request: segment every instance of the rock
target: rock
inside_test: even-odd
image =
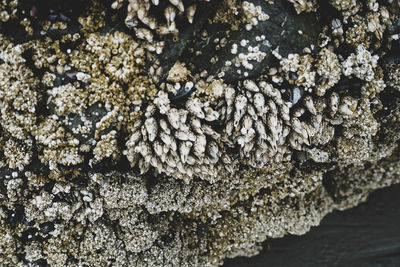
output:
[[[211,74],[220,77],[219,74],[224,73],[221,77],[227,82],[235,82],[247,78],[253,78],[257,77],[265,70],[265,66],[270,66],[275,59],[271,51],[277,49],[281,56],[285,57],[290,53],[300,53],[304,48],[316,43],[318,38],[318,33],[321,29],[316,17],[316,13],[296,15],[292,6],[288,6],[286,0],[280,0],[270,4],[266,1],[248,1],[250,3],[261,7],[264,13],[268,15],[268,19],[264,21],[260,21],[255,25],[251,25],[250,31],[247,27],[241,27],[237,30],[230,30],[230,25],[214,23],[203,27],[209,33],[205,40],[197,39],[194,43],[193,47],[195,51],[202,51],[201,55],[189,57],[189,62],[193,63],[196,69],[201,70],[206,70]],[[216,51],[217,44],[214,40],[222,40],[228,30],[229,32],[225,46]],[[212,58],[218,59],[214,63]],[[249,50],[250,46],[254,49]],[[242,53],[243,59],[240,58]]]
[[[134,1],[83,1],[81,6],[56,2],[40,4],[27,0],[15,6],[9,1],[0,10],[7,19],[0,23],[0,232],[0,265],[31,264],[63,266],[68,265],[127,265],[160,266],[169,265],[218,266],[227,258],[257,255],[264,240],[291,234],[304,234],[328,213],[336,209],[347,209],[365,200],[373,190],[399,182],[400,163],[398,158],[400,103],[396,36],[399,8],[395,2],[379,3],[372,1],[347,6],[332,1],[319,7],[312,1],[296,1],[258,1],[143,1],[141,6]],[[327,14],[324,8],[330,4],[338,10]],[[56,6],[46,13],[42,8]]]

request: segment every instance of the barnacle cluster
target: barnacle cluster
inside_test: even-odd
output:
[[[221,144],[221,134],[214,130],[211,123],[216,122],[219,117],[219,113],[203,103],[199,98],[189,99],[186,103],[186,109],[181,109],[171,107],[167,93],[160,91],[154,101],[154,105],[147,106],[142,123],[136,123],[126,144],[127,149],[125,153],[133,166],[140,156],[138,163],[142,174],[146,173],[151,165],[159,173],[165,173],[174,177],[183,179],[188,182],[194,176],[207,180],[215,180],[226,169],[230,168],[231,161],[228,155],[223,155],[223,148]],[[226,165],[221,165],[223,158]],[[154,119],[157,112],[158,119]]]
[[[167,35],[171,34],[177,36],[179,32],[176,23],[175,18],[180,17],[185,17],[189,23],[193,23],[194,18],[196,11],[198,2],[205,1],[209,2],[211,0],[197,0],[193,1],[173,0],[115,0],[111,5],[113,9],[119,9],[127,3],[127,14],[125,21],[126,26],[134,29],[137,37],[144,40],[153,41],[154,36],[153,32],[159,35]],[[162,12],[162,15],[155,15],[151,13],[151,9],[158,9]]]
[[[0,10],[0,21],[5,22],[9,20],[11,18],[15,17],[17,12],[18,0],[10,0],[12,1],[7,0],[3,0],[1,1]]]
[[[289,2],[293,3],[294,6],[297,13],[305,12],[309,12],[317,10],[316,9],[316,0],[289,0]]]
[[[400,62],[395,50],[399,48],[399,1],[288,1],[294,10],[288,10],[287,0],[264,1],[240,0],[208,1],[138,1],[75,1],[83,6],[76,10],[64,7],[65,2],[56,0],[44,5],[29,0],[17,2],[2,0],[0,9],[0,265],[103,266],[217,266],[226,258],[254,255],[260,251],[264,240],[290,234],[304,234],[332,210],[349,208],[364,200],[372,190],[399,182],[400,98]],[[278,41],[296,20],[310,15],[323,26],[315,39],[299,49]],[[216,11],[203,21],[195,11],[213,5]],[[212,46],[212,59],[199,69],[197,62]],[[278,32],[270,36],[260,33],[260,24],[278,28]],[[275,24],[276,10],[288,17],[283,23]],[[303,28],[293,38],[309,38],[308,28]],[[324,7],[336,9],[330,16],[313,16],[324,11]],[[187,35],[185,27],[194,31]],[[223,68],[215,67],[222,61]],[[223,30],[214,34],[215,28]]]

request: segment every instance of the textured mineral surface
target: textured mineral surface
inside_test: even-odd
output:
[[[365,200],[373,190],[400,182],[400,38],[399,0],[384,1],[368,0],[138,0],[72,0],[68,1],[0,0],[0,266],[219,266],[227,258],[256,255],[265,240],[291,234],[303,235],[332,210],[352,207]]]

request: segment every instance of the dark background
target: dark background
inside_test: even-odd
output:
[[[295,236],[291,235],[278,239],[271,239],[264,242],[264,250],[257,256],[250,258],[241,257],[225,261],[224,267],[230,267],[293,266],[400,266],[400,184],[385,188],[371,194],[367,201],[354,208],[344,211],[336,211],[326,216],[318,227],[314,227],[306,234],[302,236]]]

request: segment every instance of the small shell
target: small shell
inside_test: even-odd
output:
[[[254,96],[253,101],[255,107],[259,115],[260,115],[264,114],[265,110],[265,100],[264,96],[260,93],[256,93]]]
[[[196,118],[197,117],[193,117],[190,119],[190,123],[195,132],[199,134],[202,134],[203,132],[201,128],[201,124],[200,119]]]
[[[297,132],[292,132],[290,136],[289,137],[289,141],[290,145],[293,149],[300,150],[301,150],[301,139],[299,138],[299,134],[295,133]]]
[[[250,153],[252,150],[255,144],[255,142],[253,141],[246,143],[243,148],[242,151],[243,155],[248,157],[250,154]]]
[[[196,160],[193,156],[189,155],[187,158],[187,162],[186,163],[193,166],[194,164],[195,166]],[[191,169],[192,168],[187,168],[186,172],[189,173]],[[192,175],[191,173],[190,175]]]
[[[301,122],[302,127],[301,130],[301,135],[303,138],[303,143],[308,144],[306,145],[310,145],[308,131],[309,126],[304,122]]]
[[[305,111],[305,109],[301,107],[297,108],[296,108],[293,113],[293,116],[297,118],[301,117],[303,115]]]
[[[146,120],[144,124],[146,128],[147,134],[148,132],[149,141],[152,142],[154,141],[157,136],[158,130],[158,126],[154,118],[152,117],[147,119]]]
[[[245,115],[247,116],[244,116],[242,125],[242,129],[245,129],[246,132],[252,127],[253,123],[253,121],[249,115]]]
[[[188,111],[183,109],[179,109],[179,114],[180,122],[183,124],[185,124],[187,119]]]
[[[184,6],[182,0],[169,0],[169,2],[175,6],[176,7],[177,7],[180,12],[184,12]]]
[[[187,140],[191,141],[195,141],[195,136],[191,131],[187,130],[179,130],[175,132],[175,137],[180,140],[187,141]]]
[[[329,99],[330,101],[329,100],[329,105],[331,112],[332,117],[334,115],[335,115],[338,109],[339,105],[339,95],[335,92],[333,92],[330,97]]]
[[[226,126],[225,130],[228,136],[231,136],[233,132],[234,128],[234,126],[233,121],[228,121],[226,125]]]
[[[264,81],[263,81],[259,83],[259,87],[261,88],[261,92],[267,96],[272,97],[276,96],[275,95],[273,90],[273,86],[270,84]]]
[[[174,8],[171,6],[169,6],[164,9],[164,15],[167,21],[167,23],[170,27],[174,21],[176,16],[176,12]]]
[[[210,156],[214,159],[217,159],[218,157],[218,144],[217,146],[216,142],[213,141],[209,143],[208,148],[208,152]]]
[[[239,124],[240,119],[243,117],[246,111],[247,99],[246,97],[242,95],[238,95],[235,102],[235,107],[234,120],[234,124],[236,128]]]
[[[179,112],[176,108],[172,108],[167,112],[167,116],[168,120],[173,128],[178,129],[179,129],[180,125],[180,116]]]
[[[268,100],[268,106],[271,113],[277,114],[278,112],[278,110],[276,104],[273,100],[269,99],[271,100]]]
[[[162,141],[163,141],[166,146],[170,147],[172,143],[172,140],[170,135],[165,133],[166,132],[160,132],[160,137]]]
[[[245,80],[243,84],[246,89],[252,92],[259,92],[260,90],[255,82],[251,80]]]
[[[226,117],[226,106],[224,106],[219,110],[220,118],[219,116],[220,121],[225,121]]]
[[[205,115],[203,111],[202,112],[202,107],[203,105],[201,101],[197,98],[193,99],[191,99],[187,101],[186,106],[189,111],[190,112],[198,117],[198,118],[203,119],[205,118]]]
[[[148,144],[144,142],[140,142],[140,144],[139,145],[135,147],[135,152],[142,154],[143,157],[147,157],[145,156],[151,155],[151,149],[149,145]]]
[[[219,113],[218,112],[213,110],[213,109],[209,107],[205,107],[204,109],[205,113],[205,120],[208,121],[214,121],[218,119],[219,115]]]
[[[145,125],[142,125],[142,127],[140,129],[142,135],[142,139],[143,141],[147,141],[148,140],[148,136],[147,131]]]
[[[225,98],[228,106],[231,106],[232,105],[234,100],[235,100],[235,89],[231,87],[228,87],[225,92]]]
[[[211,128],[211,126],[207,125],[203,125],[202,128],[203,132],[207,135],[211,136],[214,139],[218,139],[220,138],[220,134]]]
[[[265,127],[262,121],[258,120],[254,122],[256,123],[255,124],[256,130],[259,135],[261,139],[266,139],[266,135],[267,136]]]
[[[276,115],[277,114],[270,113],[267,118],[267,122],[268,126],[272,132],[273,131],[274,131],[278,124],[278,119]]]
[[[258,118],[256,111],[254,107],[254,105],[250,104],[248,104],[247,109],[248,114],[250,115],[253,120],[257,120]]]
[[[206,149],[206,143],[207,143],[205,135],[198,135],[195,141],[194,146],[194,153],[199,157],[203,157]]]
[[[175,168],[176,166],[176,162],[173,156],[169,155],[168,155],[166,159],[166,164],[172,168]]]
[[[161,143],[159,141],[155,141],[153,144],[153,148],[155,153],[156,153],[157,157],[158,155],[160,158],[163,153],[163,149]]]
[[[273,89],[275,97],[274,95],[274,101],[275,101],[277,105],[281,105],[283,104],[282,95],[280,91],[278,89],[274,88]]]
[[[139,162],[138,166],[139,164],[140,173],[143,174],[147,172],[148,172],[149,168],[150,168],[150,164],[143,159],[140,159]]]
[[[136,37],[140,39],[144,39],[148,41],[149,43],[153,42],[153,35],[151,31],[149,29],[145,28],[136,28],[135,31]],[[128,22],[127,25],[129,25]]]
[[[186,169],[188,168],[185,168],[182,162],[183,161],[178,161],[177,163],[177,167],[178,171],[182,173],[186,173]]]
[[[168,124],[164,119],[160,119],[160,121],[159,121],[161,129],[167,134],[170,135],[171,133],[170,128],[169,130]]]
[[[191,5],[193,6],[189,6],[186,10],[187,18],[189,22],[189,23],[193,23],[194,16],[196,11],[196,5]]]
[[[137,131],[133,133],[130,137],[127,143],[127,146],[130,146],[134,147],[137,142],[141,139],[142,135],[140,131]]]
[[[314,105],[313,100],[311,96],[308,96],[304,97],[304,101],[303,99],[304,104],[308,110],[310,112],[314,115],[316,115],[317,112]]]
[[[256,131],[252,128],[251,128],[249,129],[248,129],[246,138],[247,142],[249,142],[253,140],[256,135]]]
[[[311,124],[314,128],[316,132],[317,131],[321,128],[322,122],[322,116],[323,115],[319,114],[315,116],[311,116]]]
[[[302,127],[301,123],[299,119],[295,117],[292,117],[291,122],[291,123],[293,130],[300,134],[302,134]]]
[[[277,150],[277,142],[276,144],[277,139],[269,135],[268,134],[266,140],[270,143],[271,147],[271,148],[275,153]]]
[[[180,156],[182,163],[186,163],[190,150],[193,144],[191,142],[187,141],[188,142],[183,142],[181,143],[179,148]]]
[[[290,113],[291,103],[289,102],[284,102],[280,107],[281,116],[280,117],[285,121],[289,121],[290,119]]]
[[[156,107],[154,105],[150,105],[146,108],[145,117],[148,118],[149,118],[153,116],[156,110]]]

